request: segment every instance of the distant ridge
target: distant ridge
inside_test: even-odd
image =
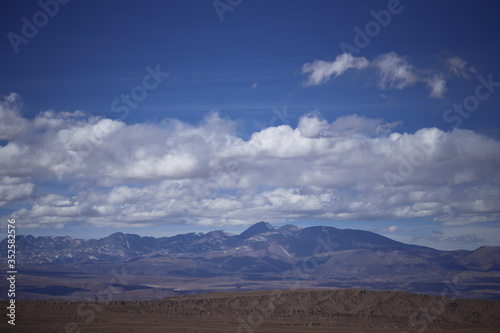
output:
[[[321,226],[301,228],[291,225],[275,228],[264,220],[251,226],[238,235],[219,230],[202,233],[189,233],[166,237],[146,237],[118,232],[104,238],[85,240],[68,237],[45,237],[17,236],[17,261],[24,271],[23,275],[28,287],[19,289],[20,298],[51,298],[78,299],[96,291],[99,284],[83,287],[82,282],[92,276],[95,281],[107,282],[110,272],[124,271],[133,272],[135,286],[119,285],[121,295],[127,299],[148,298],[155,294],[170,295],[227,290],[254,290],[298,286],[302,288],[365,288],[375,290],[399,290],[432,294],[457,294],[462,297],[500,299],[500,247],[482,247],[474,251],[441,251],[427,247],[402,243],[372,232]],[[5,238],[0,244],[1,258],[7,258]],[[52,281],[53,285],[39,285],[41,281]]]
[[[77,239],[67,236],[42,236],[38,237],[17,235],[18,253],[17,262],[27,264],[60,263],[77,263],[119,260],[132,256],[145,255],[152,252],[159,251],[165,253],[201,253],[209,251],[226,250],[230,248],[244,245],[252,247],[266,247],[265,241],[275,242],[297,256],[304,256],[313,255],[314,249],[311,245],[322,237],[332,242],[331,250],[338,251],[358,249],[400,250],[408,252],[415,251],[438,251],[433,249],[421,246],[402,243],[369,231],[345,229],[338,229],[334,227],[320,226],[301,228],[292,225],[276,228],[267,222],[261,221],[251,226],[240,234],[235,235],[219,230],[206,233],[190,233],[158,238],[148,236],[144,237],[134,234],[128,234],[117,232],[100,239]],[[0,243],[0,253],[6,254],[7,239],[3,239]],[[327,252],[328,249],[321,249],[321,252]]]

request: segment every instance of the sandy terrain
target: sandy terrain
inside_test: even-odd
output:
[[[63,301],[18,301],[16,308],[16,326],[8,329],[13,332],[167,332],[344,332],[443,332],[500,332],[500,301],[454,299],[390,291],[377,291],[355,290],[292,290],[202,294],[146,301],[75,302]],[[3,332],[8,323],[3,319],[0,328]],[[2,301],[1,305],[5,310],[6,302]]]

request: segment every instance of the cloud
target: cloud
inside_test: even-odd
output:
[[[496,213],[491,214],[469,213],[461,213],[451,216],[446,216],[433,219],[441,222],[445,225],[455,226],[466,225],[476,223],[496,221],[500,220],[500,214]],[[474,200],[474,204],[479,202],[481,206],[482,205],[481,200],[475,201]],[[477,210],[480,211],[480,209]]]
[[[390,227],[382,229],[381,231],[384,232],[390,232],[392,233],[397,231],[398,230],[398,226],[396,225],[391,225]]]
[[[343,135],[350,134],[358,133],[362,133],[365,135],[378,135],[390,133],[392,129],[402,124],[401,120],[389,123],[385,123],[380,119],[375,119],[357,116],[358,115],[350,115],[346,116],[340,117],[333,123],[329,126],[330,130],[334,133],[343,133]]]
[[[416,236],[412,237],[411,241],[413,242],[426,241],[436,243],[450,243],[465,244],[484,243],[486,239],[477,237],[477,235],[470,233],[457,236],[453,236],[445,237],[443,232],[439,230],[432,230],[432,235]]]
[[[252,84],[250,88],[251,89],[255,89],[259,86],[258,85],[256,82]]]
[[[12,139],[21,134],[26,130],[28,122],[20,115],[19,105],[20,101],[19,95],[15,93],[11,93],[4,97],[4,102],[0,104],[0,140],[7,140]]]
[[[388,96],[384,94],[380,94],[380,97],[384,99],[386,102],[386,104],[391,104],[392,102],[392,97]]]
[[[326,120],[320,118],[317,113],[315,114],[311,114],[307,116],[300,118],[298,123],[297,128],[302,136],[310,138],[317,138],[325,134],[328,127],[328,124]]]
[[[37,129],[47,130],[60,129],[71,126],[77,123],[83,124],[88,118],[84,113],[80,111],[70,112],[56,112],[52,110],[42,111],[39,115],[37,115],[33,122],[33,126]]]
[[[332,76],[334,77],[342,75],[346,70],[352,68],[360,70],[374,70],[379,79],[378,86],[380,90],[391,89],[404,89],[412,86],[420,82],[425,83],[431,90],[428,97],[433,98],[443,98],[446,91],[447,80],[454,78],[468,79],[471,73],[475,73],[474,69],[466,66],[466,62],[458,57],[448,57],[445,61],[446,68],[447,73],[436,69],[420,69],[413,66],[403,57],[393,52],[389,52],[378,56],[371,61],[363,57],[355,57],[350,54],[345,53],[337,56],[334,62],[327,62],[320,60],[316,60],[312,63],[307,63],[302,66],[302,74],[309,74],[303,85],[308,86],[312,86],[324,84],[328,82]],[[386,98],[384,94],[380,96]]]
[[[350,54],[345,53],[336,57],[335,61],[331,62],[321,61],[323,60],[317,60],[312,63],[305,63],[302,68],[302,73],[305,74],[310,73],[304,84],[306,86],[318,85],[326,83],[332,75],[337,76],[343,74],[347,70],[352,68],[357,69],[361,69],[366,68],[369,64],[368,60],[363,57],[355,57]]]
[[[248,224],[263,219],[273,222],[292,220],[369,220],[423,218],[445,224],[467,224],[500,219],[500,141],[460,128],[445,133],[437,128],[423,128],[413,133],[394,132],[399,122],[388,123],[381,120],[352,115],[329,121],[316,112],[306,114],[299,119],[296,129],[287,125],[271,126],[254,133],[247,139],[238,138],[236,123],[213,112],[197,125],[191,125],[171,118],[157,124],[143,123],[128,125],[116,120],[89,116],[79,112],[43,112],[32,120],[24,118],[5,101],[1,106],[4,113],[16,115],[6,118],[6,129],[13,122],[22,124],[20,135],[13,135],[4,146],[0,146],[0,205],[13,211],[9,216],[17,217],[31,227],[60,227],[70,223],[86,223],[98,226],[142,226],[182,223],[210,225]]]
[[[430,97],[438,98],[442,98],[447,89],[446,88],[446,81],[444,80],[442,75],[437,74],[432,78],[427,80],[427,85],[431,88],[431,92],[429,96]]]
[[[468,69],[467,64],[467,62],[461,58],[456,56],[452,56],[452,57],[447,58],[445,62],[447,65],[449,69],[450,74],[457,77],[467,79],[469,79],[471,74],[473,74],[476,72],[474,68],[470,67]]]
[[[373,61],[373,65],[378,69],[380,79],[379,82],[379,88],[383,90],[387,88],[403,89],[413,84],[418,81],[418,78],[414,71],[413,67],[403,58],[392,52],[386,54],[382,54]]]
[[[0,180],[0,206],[5,206],[13,202],[17,201],[21,201],[28,200],[32,196],[35,186],[33,183],[8,184],[10,183],[5,184],[5,182],[10,177],[2,177]]]

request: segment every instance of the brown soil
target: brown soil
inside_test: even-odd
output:
[[[16,327],[9,326],[9,332],[120,332],[275,332],[279,333],[306,332],[435,332],[444,330],[450,332],[500,332],[500,301],[473,300],[446,298],[391,291],[380,292],[352,289],[348,290],[294,290],[256,291],[240,293],[222,293],[202,294],[147,301],[78,302],[41,300],[16,302]],[[8,322],[5,318],[0,324],[0,329],[3,333]],[[7,302],[2,301],[0,304],[4,310]]]

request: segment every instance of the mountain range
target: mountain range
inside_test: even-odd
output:
[[[466,298],[500,299],[500,247],[482,247],[475,250],[442,251],[427,247],[402,243],[372,232],[321,226],[303,228],[291,225],[276,228],[265,222],[259,222],[238,235],[219,230],[203,233],[191,233],[165,237],[143,237],[133,234],[115,233],[105,238],[88,240],[65,237],[44,236],[38,237],[20,235],[16,236],[18,271],[24,276],[18,291],[24,299],[43,298],[85,299],[112,284],[116,295],[126,299],[156,298],[180,294],[219,291],[296,288],[362,288],[376,290],[397,290]],[[7,238],[0,243],[3,265],[7,256]],[[128,277],[126,282],[114,277],[118,271]]]

